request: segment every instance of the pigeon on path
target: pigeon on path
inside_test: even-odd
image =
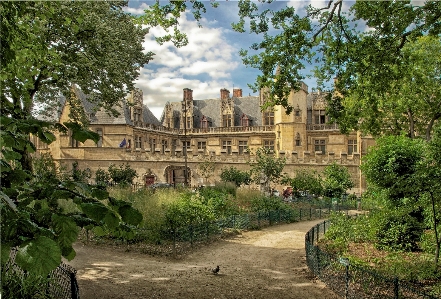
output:
[[[217,268],[214,268],[211,270],[214,275],[217,275],[219,273],[220,267],[218,266],[215,267]]]

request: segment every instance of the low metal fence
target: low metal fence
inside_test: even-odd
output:
[[[162,231],[161,236],[162,242],[172,242],[173,252],[176,253],[177,246],[181,249],[188,245],[192,246],[194,242],[207,241],[211,238],[229,234],[235,230],[259,229],[265,227],[277,224],[288,223],[305,220],[311,220],[325,218],[329,217],[330,212],[334,210],[328,208],[324,209],[306,208],[300,208],[296,209],[290,209],[264,212],[250,213],[239,215],[235,215],[210,222],[200,223],[177,228],[170,228]]]
[[[48,283],[42,287],[46,288],[46,293],[50,298],[65,299],[80,299],[79,288],[76,277],[76,269],[62,262],[61,262],[59,266],[50,272],[48,276]],[[10,253],[9,259],[4,268],[5,273],[9,271],[14,272],[14,275],[18,275],[22,277],[26,276],[26,272],[19,267],[15,262],[15,258],[17,253],[17,248],[13,248]]]
[[[337,294],[346,299],[389,299],[435,299],[439,298],[428,293],[423,288],[421,284],[407,282],[394,277],[387,277],[376,272],[371,269],[352,264],[346,259],[323,251],[316,243],[321,239],[332,223],[327,220],[313,227],[306,233],[305,238],[306,261],[309,268],[315,275]]]

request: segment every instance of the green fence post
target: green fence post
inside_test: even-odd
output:
[[[209,223],[207,220],[206,225],[206,238],[208,242],[209,239]]]
[[[172,230],[173,236],[173,255],[175,259],[176,257],[176,230],[174,229]]]
[[[260,212],[258,212],[257,215],[257,225],[260,230]]]
[[[309,220],[313,219],[312,218],[312,207],[310,207],[309,211],[310,209],[309,214]]]
[[[302,210],[300,207],[300,212],[299,216],[300,218],[300,222],[302,219]]]
[[[318,242],[318,241],[320,233],[320,224],[315,225],[317,226],[317,244]]]
[[[394,299],[399,299],[399,282],[397,277],[395,277],[394,280]]]
[[[346,264],[346,278],[345,293],[345,299],[349,298],[348,297],[349,289],[349,264]]]

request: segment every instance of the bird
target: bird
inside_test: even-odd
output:
[[[220,269],[219,265],[217,266],[215,267],[217,268],[214,268],[211,270],[214,275],[217,275],[218,274]]]

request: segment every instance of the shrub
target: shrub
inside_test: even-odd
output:
[[[186,193],[181,193],[179,198],[172,202],[164,206],[165,210],[165,224],[168,229],[175,229],[181,227],[185,227],[190,225],[194,225],[206,222],[215,219],[214,214],[208,206],[203,204],[200,199],[196,194],[188,192],[184,192]]]
[[[132,184],[135,177],[138,177],[136,170],[132,169],[129,164],[121,164],[118,169],[115,164],[111,164],[108,169],[108,174],[109,172],[110,177],[115,184],[119,184],[123,185]]]
[[[1,293],[4,298],[13,298],[36,299],[48,299],[52,298],[47,292],[47,287],[51,280],[50,278],[43,277],[38,275],[26,274],[11,269],[7,272],[2,271],[1,276]]]
[[[378,249],[390,250],[415,251],[418,247],[418,242],[423,232],[421,223],[416,218],[409,215],[408,211],[398,210],[386,210],[386,212],[377,212],[375,219],[375,234],[376,240],[375,244]]]
[[[200,189],[199,192],[200,200],[212,210],[216,218],[222,218],[230,216],[239,213],[239,208],[235,202],[234,195],[227,191],[228,192],[222,191],[226,189],[216,187],[205,187]]]

